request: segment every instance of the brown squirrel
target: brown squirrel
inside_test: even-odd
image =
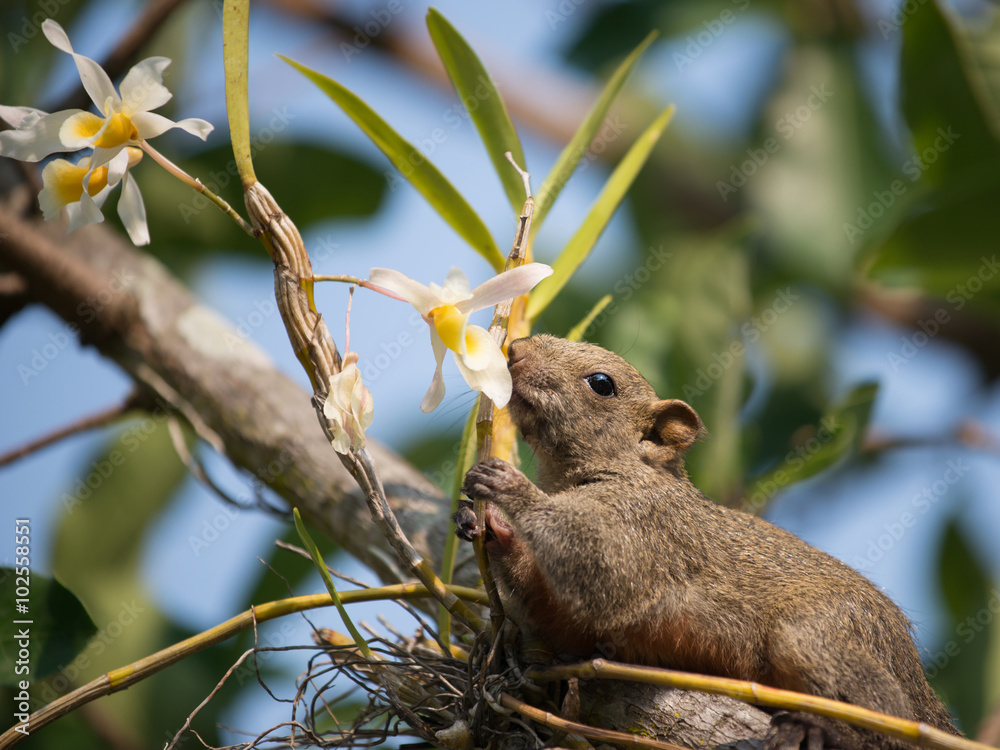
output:
[[[537,485],[509,463],[496,458],[476,465],[466,474],[463,491],[470,497],[489,501],[485,523],[486,547],[509,614],[524,627],[536,632],[556,654],[582,659],[597,654],[627,662],[735,678],[841,700],[957,733],[946,709],[926,681],[906,617],[891,600],[852,568],[762,519],[715,504],[691,485],[683,465],[684,454],[704,430],[692,407],[679,400],[660,400],[642,376],[620,357],[597,346],[539,334],[510,344],[508,366],[513,380],[510,415],[538,459]],[[904,742],[802,712],[775,715],[764,746],[770,750],[789,750],[800,747],[907,748]],[[475,534],[475,521],[464,515],[458,531],[466,539]]]

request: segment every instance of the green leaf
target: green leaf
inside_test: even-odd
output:
[[[608,294],[601,298],[584,318],[567,333],[566,338],[571,341],[580,341],[585,333],[587,329],[600,313],[611,303],[613,299],[612,295]]]
[[[1000,25],[973,36],[935,2],[928,2],[906,19],[901,60],[901,86],[904,114],[913,139],[914,155],[904,163],[902,185],[915,194],[911,214],[878,249],[879,253],[870,269],[871,275],[888,284],[916,285],[929,292],[947,297],[960,284],[993,281],[991,290],[974,298],[974,305],[999,309],[1000,295],[991,270],[988,278],[971,279],[995,249],[1000,231],[1000,215],[996,210],[1000,189],[1000,102],[1000,71],[995,64]]]
[[[935,688],[943,693],[962,726],[969,730],[979,726],[984,714],[983,690],[987,680],[987,657],[992,633],[988,627],[996,617],[996,606],[1000,601],[1000,596],[979,556],[974,551],[954,518],[950,520],[944,532],[938,563],[938,577],[951,622],[945,633],[945,641],[930,651],[928,674]]]
[[[672,105],[667,107],[634,143],[611,175],[581,226],[552,265],[553,274],[541,282],[531,293],[525,316],[533,322],[555,297],[580,265],[584,262],[654,147],[673,115],[675,109]]]
[[[469,113],[481,137],[514,211],[519,212],[526,199],[523,182],[504,155],[508,151],[522,169],[527,169],[520,141],[502,100],[485,68],[473,50],[453,26],[436,9],[430,8],[426,20],[430,35],[456,92]]]
[[[71,663],[98,629],[80,601],[58,581],[44,577],[19,566],[18,568],[0,568],[0,684],[15,685],[22,679],[34,683]],[[19,599],[23,599],[27,610],[23,612],[15,609]]]
[[[750,506],[755,509],[760,509],[778,492],[796,483],[815,475],[846,457],[857,453],[861,446],[879,385],[874,382],[866,382],[854,388],[840,404],[826,414],[820,421],[813,436],[788,452],[779,465],[749,484],[745,496]]]
[[[224,5],[223,14],[225,88],[228,119],[233,150],[238,171],[245,186],[256,182],[251,156],[248,108],[248,28],[249,0],[227,0]]]
[[[965,183],[973,179],[993,181],[1000,148],[985,107],[990,99],[983,92],[965,33],[956,21],[943,11],[938,2],[927,2],[919,7],[907,20],[903,30],[903,45],[901,53],[901,91],[902,107],[917,155],[933,151],[935,155],[916,163],[925,181],[938,186],[946,182]],[[942,139],[942,132],[949,137]]]
[[[536,232],[564,186],[568,181],[600,129],[613,101],[617,96],[629,74],[642,54],[658,36],[658,31],[652,31],[646,37],[618,67],[606,85],[598,100],[561,154],[538,192],[533,219],[532,234]]]
[[[505,258],[480,218],[462,196],[429,160],[417,149],[404,139],[363,101],[343,86],[324,75],[282,56],[278,56],[310,79],[340,107],[390,160],[452,228],[461,236],[499,272],[504,268]],[[419,159],[410,159],[419,154]]]

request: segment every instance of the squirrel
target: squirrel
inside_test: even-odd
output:
[[[469,498],[487,500],[484,527],[478,531],[471,511],[457,514],[459,536],[468,539],[483,532],[490,565],[509,614],[523,628],[537,633],[555,654],[579,659],[601,654],[626,662],[734,678],[848,702],[959,734],[942,702],[926,681],[907,618],[889,598],[854,569],[761,518],[715,504],[693,486],[685,472],[683,456],[704,430],[698,414],[682,400],[660,400],[648,382],[624,359],[600,347],[541,334],[510,343],[507,365],[512,378],[511,417],[537,458],[537,485],[511,464],[496,458],[477,464],[465,476],[463,491]],[[864,749],[910,747],[905,742],[801,711],[775,714],[764,745],[769,750],[826,747]]]

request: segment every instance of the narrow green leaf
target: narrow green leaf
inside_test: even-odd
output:
[[[310,554],[316,567],[320,573],[326,587],[331,596],[344,624],[359,650],[366,660],[370,661],[374,658],[368,645],[348,615],[321,554],[316,544],[307,531],[298,508],[294,508],[293,512],[295,528],[303,544]]]
[[[594,320],[611,302],[613,297],[609,294],[601,298],[584,318],[566,334],[566,338],[571,341],[580,341],[588,328]]]
[[[558,158],[552,170],[546,178],[538,192],[533,220],[532,235],[537,231],[564,186],[571,176],[601,127],[612,103],[620,91],[627,77],[642,54],[658,36],[658,31],[651,31],[635,50],[620,64],[605,87],[593,108]]]
[[[509,151],[521,169],[527,169],[519,138],[497,89],[479,58],[460,34],[436,9],[430,8],[427,14],[426,22],[433,42],[456,91],[475,124],[514,211],[519,212],[525,200],[524,186],[520,177],[503,155]]]
[[[452,499],[448,533],[446,537],[442,558],[441,581],[447,585],[452,583],[458,540],[454,518],[462,494],[461,490],[465,475],[475,460],[477,445],[476,422],[479,400],[477,399],[467,419],[460,442],[457,465],[452,487]],[[451,613],[441,604],[438,619],[440,640],[444,643],[450,642],[451,624]]]
[[[485,225],[465,199],[423,154],[403,138],[362,100],[344,87],[326,76],[280,55],[278,56],[309,78],[343,110],[390,160],[452,228],[461,236],[499,272],[504,269],[505,259]]]
[[[244,187],[256,182],[251,156],[248,110],[248,0],[227,0],[224,5],[223,14],[225,89],[228,120],[235,161]]]
[[[552,265],[553,274],[541,282],[531,293],[525,315],[532,323],[541,314],[587,257],[654,147],[673,115],[675,108],[672,104],[664,110],[631,147],[609,178],[583,223]]]

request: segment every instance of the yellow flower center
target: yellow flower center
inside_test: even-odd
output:
[[[62,206],[79,201],[84,189],[83,180],[88,170],[89,158],[84,158],[77,165],[61,159],[53,161],[43,172],[43,178],[46,188],[51,191],[58,204]],[[88,192],[91,196],[95,195],[106,186],[108,171],[106,167],[100,167],[91,175],[87,188]]]
[[[106,119],[89,112],[80,112],[68,119],[63,125],[60,131],[60,137],[64,143],[71,144],[81,143],[90,139],[100,132],[99,137],[93,142],[93,146],[101,148],[110,148],[138,139],[138,132],[128,116],[120,112],[112,112]]]
[[[45,189],[55,209],[79,201],[84,189],[83,181],[89,169],[90,157],[84,157],[76,165],[64,159],[55,159],[43,169],[43,181]],[[93,197],[108,185],[108,166],[101,166],[93,171],[87,184],[87,192]],[[142,150],[132,147],[125,147],[129,157],[129,169],[134,166],[142,159]]]
[[[95,142],[95,146],[102,148],[110,148],[137,139],[138,135],[137,130],[127,115],[119,112],[110,115],[107,119],[107,126],[103,133]]]
[[[461,352],[463,348],[466,325],[466,317],[454,305],[439,305],[430,311],[428,315],[441,339],[448,348],[456,352]]]

